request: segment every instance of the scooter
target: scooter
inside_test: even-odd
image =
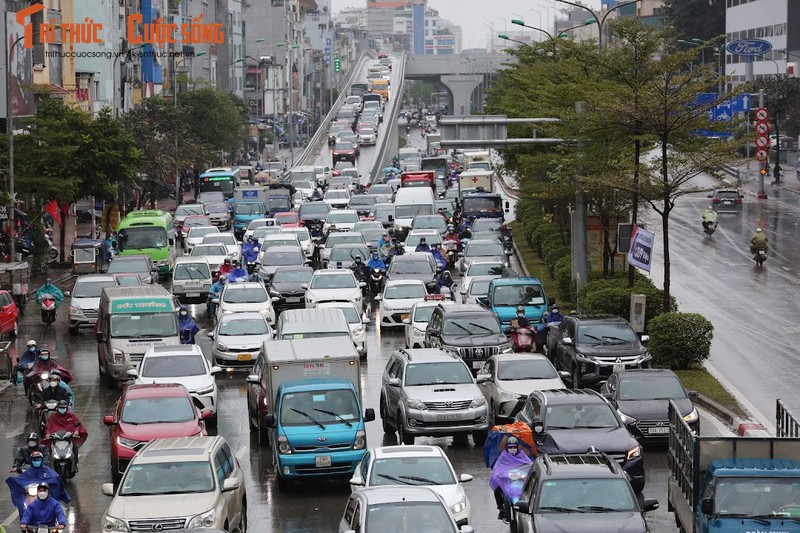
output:
[[[27,389],[27,395],[31,406],[42,403],[42,395],[44,388],[48,386],[49,372],[44,372],[33,376],[28,380]]]
[[[530,353],[536,351],[534,337],[534,331],[528,328],[520,327],[516,327],[511,332],[511,337],[512,351],[515,353]]]
[[[194,344],[191,334],[191,329],[183,329],[181,330],[180,331],[180,343],[183,344]]]
[[[63,479],[72,479],[78,471],[76,463],[74,459],[74,448],[73,439],[79,437],[71,432],[64,430],[60,430],[49,436],[51,443],[51,463],[52,467],[59,475]]]
[[[756,250],[754,253],[754,260],[756,263],[758,267],[762,267],[763,263],[767,260],[767,255],[766,250],[760,249],[762,250]]]
[[[383,288],[385,272],[384,270],[377,268],[373,268],[371,271],[369,283],[369,289],[371,293],[375,296],[381,294]]]
[[[56,299],[54,295],[47,293],[41,296],[40,309],[41,307],[41,320],[47,325],[52,324],[56,319]]]
[[[704,233],[709,237],[711,237],[715,232],[717,228],[718,224],[719,223],[713,222],[715,223],[706,223],[704,229]]]
[[[56,411],[58,402],[55,400],[49,400],[43,404],[37,404],[37,418],[39,421],[40,434],[44,434],[46,430],[48,418],[53,415]]]
[[[461,242],[450,239],[443,242],[443,247],[445,248],[446,254],[447,264],[450,269],[454,269],[459,249]]]

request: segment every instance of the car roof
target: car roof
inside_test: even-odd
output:
[[[624,374],[622,373],[617,373],[622,377],[640,377],[640,378],[669,376],[679,380],[676,374],[672,370],[664,368],[653,368],[651,369],[627,369]]]
[[[357,216],[358,214],[356,210],[346,209],[333,209],[329,212],[329,216],[333,214],[352,214]]]
[[[298,245],[280,245],[276,246],[273,246],[268,249],[270,254],[274,253],[283,252],[300,251],[302,254],[302,247]]]
[[[242,290],[246,289],[250,290],[256,288],[264,288],[264,285],[259,282],[240,282],[238,281],[233,283],[228,283],[225,285],[225,289],[234,288],[238,290],[240,289]]]
[[[590,389],[552,389],[554,390],[534,391],[533,394],[540,394],[546,398],[546,403],[553,405],[558,404],[569,405],[579,403],[590,403],[607,404],[603,397],[595,391]]]
[[[527,353],[524,352],[520,353],[503,353],[495,354],[493,357],[500,362],[511,361],[518,361],[522,360],[535,361],[539,361],[544,360],[550,362],[549,358],[541,354],[537,353]]]
[[[439,457],[446,456],[443,451],[439,446],[429,445],[392,445],[388,446],[376,447],[371,450],[373,459],[405,457]]]
[[[538,461],[545,469],[547,478],[625,478],[624,472],[616,461],[604,453],[590,453],[586,454],[550,454],[542,456]]]
[[[416,228],[418,229],[413,229],[408,232],[408,235],[431,235],[440,236],[439,232],[435,229],[431,228]]]
[[[488,274],[490,275],[482,275],[472,276],[469,278],[469,282],[470,286],[473,283],[481,281],[489,281],[499,279],[499,275],[494,275]]]
[[[206,436],[162,438],[157,438],[150,441],[136,455],[134,461],[139,464],[187,461],[208,461],[211,452],[224,437],[218,436]]]
[[[253,319],[258,319],[266,322],[266,318],[259,312],[255,311],[249,311],[247,312],[240,312],[224,314],[220,320],[218,321],[217,325],[224,321],[226,322],[234,320]]]
[[[477,313],[486,314],[490,314],[491,316],[495,316],[493,312],[479,305],[475,304],[460,304],[462,305],[455,306],[451,308],[447,308],[443,305],[443,309],[448,315],[457,314],[473,314]]]
[[[115,280],[114,275],[104,274],[89,274],[80,276],[76,279],[75,284],[87,283],[96,282],[108,282],[113,284]]]
[[[437,348],[421,348],[417,349],[400,349],[396,351],[410,362],[419,363],[441,362],[464,361],[460,357],[444,350]]]
[[[476,259],[470,263],[470,267],[474,265],[489,264],[503,264],[503,262],[497,259]]]
[[[412,310],[421,307],[435,307],[441,304],[445,306],[456,305],[456,302],[449,300],[424,300],[426,301],[421,301],[413,303]]]
[[[297,265],[291,265],[287,266],[281,266],[277,267],[276,272],[293,271],[312,271],[312,274],[314,270],[311,266]]]
[[[386,287],[398,285],[420,285],[425,287],[425,283],[421,280],[415,279],[393,279],[387,281],[385,285]]]
[[[356,492],[362,495],[366,501],[368,505],[374,505],[397,502],[431,502],[442,504],[441,498],[432,490],[426,487],[401,485],[403,486],[384,486],[363,488],[359,488]]]
[[[392,264],[399,262],[412,261],[410,260],[418,261],[422,260],[427,262],[431,262],[424,255],[431,255],[427,252],[421,252],[417,253],[411,252],[402,255],[398,255],[392,258]]]
[[[160,384],[136,384],[125,387],[124,394],[127,399],[134,399],[160,397],[190,397],[189,393],[184,385],[177,383],[162,383]]]
[[[296,239],[298,238],[292,233],[289,237],[289,233],[282,233],[282,230],[277,233],[268,234],[264,236],[262,242],[273,241],[280,241]]]
[[[568,317],[576,319],[581,322],[621,322],[628,323],[624,318],[614,315],[608,314],[598,314],[594,315],[584,314],[576,314],[572,315],[568,315]]]
[[[349,274],[349,275],[353,276],[353,273],[348,269],[322,269],[314,271],[314,276],[326,276],[341,275],[345,275]]]
[[[201,349],[198,345],[184,344],[178,344],[180,345],[156,346],[149,347],[145,353],[145,358],[164,357],[174,355],[196,355],[203,356],[203,353]]]
[[[472,240],[472,239],[466,244],[469,246],[478,245],[495,244],[499,244],[499,241],[495,239],[476,239]]]

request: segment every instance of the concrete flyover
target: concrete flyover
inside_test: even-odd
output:
[[[514,60],[511,56],[504,54],[490,54],[468,54],[425,56],[408,56],[405,67],[405,79],[441,82],[450,92],[452,106],[450,112],[454,115],[469,115],[476,95],[476,89],[485,87],[494,75],[503,68],[504,64]],[[483,91],[479,91],[479,95],[482,99]]]

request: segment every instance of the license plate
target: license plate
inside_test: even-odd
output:
[[[330,467],[332,463],[331,462],[331,456],[319,456],[315,457],[315,466],[318,467]]]
[[[625,365],[623,364],[614,364],[613,367],[613,371],[616,372],[624,372],[625,370]]]
[[[437,420],[442,421],[457,421],[462,419],[462,415],[458,413],[453,413],[451,414],[445,414],[437,415]]]
[[[286,298],[286,302],[289,303],[299,303],[301,300],[302,299],[298,297],[295,297],[291,298]]]
[[[250,361],[252,356],[248,353],[239,353],[238,356],[238,360],[241,361]]]
[[[400,315],[401,321],[403,321],[409,318],[409,314],[402,314]]]
[[[472,364],[472,368],[475,369],[479,369],[483,367],[484,363],[483,361],[473,361]]]
[[[649,428],[649,434],[668,434],[669,432],[669,428],[667,427],[651,427],[653,428]]]
[[[195,298],[200,297],[200,293],[186,293],[186,297],[189,298]]]
[[[731,205],[733,202],[729,200],[724,201],[722,203],[726,205]]]

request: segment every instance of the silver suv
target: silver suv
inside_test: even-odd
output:
[[[384,432],[388,434],[397,432],[399,441],[405,444],[413,444],[416,436],[435,436],[471,433],[476,445],[482,445],[487,437],[488,421],[486,402],[470,370],[462,359],[443,350],[426,348],[428,349],[401,349],[393,352],[383,373],[380,402],[380,410]]]
[[[219,435],[175,438],[155,439],[144,446],[132,460],[115,493],[113,483],[102,484],[102,493],[114,497],[102,518],[102,531],[151,531],[216,528],[222,528],[226,531],[244,533],[247,528],[247,506],[243,472],[225,439]]]

